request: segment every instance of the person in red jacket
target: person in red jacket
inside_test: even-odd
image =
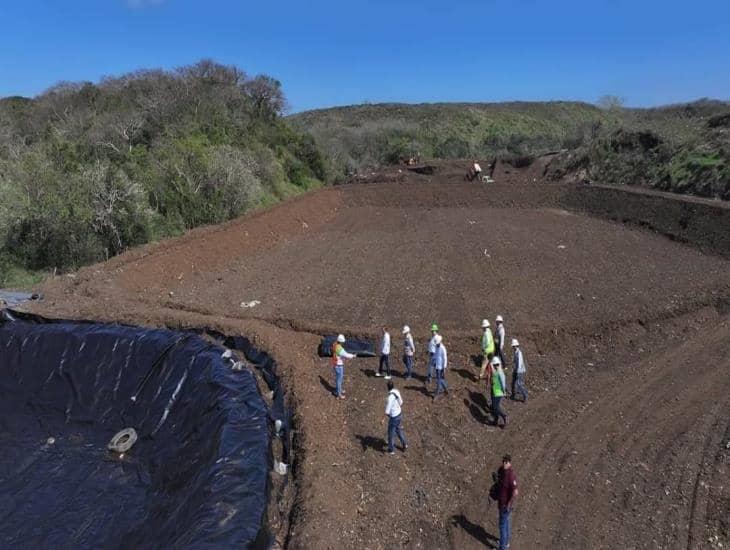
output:
[[[514,501],[518,494],[516,475],[512,467],[510,454],[505,454],[502,460],[502,464],[497,473],[497,487],[498,493],[497,498],[499,514],[499,520],[500,540],[499,549],[502,550],[509,548],[509,542],[511,534],[511,513],[514,505]]]

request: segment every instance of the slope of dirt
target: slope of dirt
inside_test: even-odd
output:
[[[426,176],[409,173],[391,183],[354,185],[322,190],[220,227],[198,230],[178,239],[149,246],[46,284],[45,302],[33,305],[35,311],[50,315],[172,326],[206,326],[227,333],[248,334],[279,361],[296,413],[296,493],[291,515],[282,515],[278,541],[293,548],[478,548],[497,544],[496,509],[486,498],[490,475],[504,452],[512,452],[522,492],[515,512],[513,548],[552,547],[698,547],[727,542],[729,489],[727,477],[730,400],[730,262],[650,232],[561,209],[570,186],[535,184],[530,171],[490,186],[463,183],[457,165],[447,165]],[[401,373],[399,327],[406,322],[413,326],[419,349],[416,380],[394,379],[404,395],[404,426],[411,443],[408,453],[383,454],[385,382],[375,377],[376,359],[359,359],[347,368],[345,402],[331,398],[332,375],[326,361],[315,357],[319,334],[338,331],[374,338],[383,324],[391,327],[395,340],[391,361]],[[489,425],[484,387],[476,381],[478,322],[504,314],[509,337],[520,337],[529,365],[529,403],[507,403],[510,425],[504,431]],[[433,403],[422,378],[428,324],[434,320],[442,324],[451,362],[449,396]]]

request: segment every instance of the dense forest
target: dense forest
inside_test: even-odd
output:
[[[11,97],[0,101],[0,286],[23,282],[23,272],[42,270],[65,270],[115,255],[127,248],[205,224],[219,223],[237,216],[244,211],[322,184],[327,166],[309,134],[295,130],[281,118],[286,104],[279,82],[267,76],[248,77],[241,69],[206,61],[172,71],[154,70],[136,72],[94,83],[61,83],[32,99]]]

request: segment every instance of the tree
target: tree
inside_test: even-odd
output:
[[[244,90],[250,99],[257,115],[268,119],[272,119],[282,114],[286,106],[285,100],[281,88],[281,83],[277,80],[265,75],[260,75],[245,83]]]
[[[598,107],[605,110],[617,110],[623,108],[625,102],[625,98],[617,95],[603,95],[598,99],[597,104]]]

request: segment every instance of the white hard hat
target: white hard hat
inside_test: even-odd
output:
[[[436,334],[434,337],[434,341],[436,345],[441,344],[443,339],[441,335],[440,334]]]
[[[408,325],[405,325],[402,330],[403,334],[406,334],[410,332],[410,329]]]
[[[511,341],[511,345],[512,347],[516,347],[520,345],[518,340],[514,338]]]
[[[342,343],[346,342],[345,341],[345,336],[343,334],[339,334],[337,338],[337,342]]]
[[[501,365],[501,361],[499,357],[496,356],[492,358],[491,362],[493,366],[499,366]]]
[[[482,329],[483,328],[487,328],[490,327],[490,323],[489,320],[485,319],[484,319],[481,324]]]
[[[503,317],[501,315],[497,315],[496,320],[496,322],[503,322]]]

